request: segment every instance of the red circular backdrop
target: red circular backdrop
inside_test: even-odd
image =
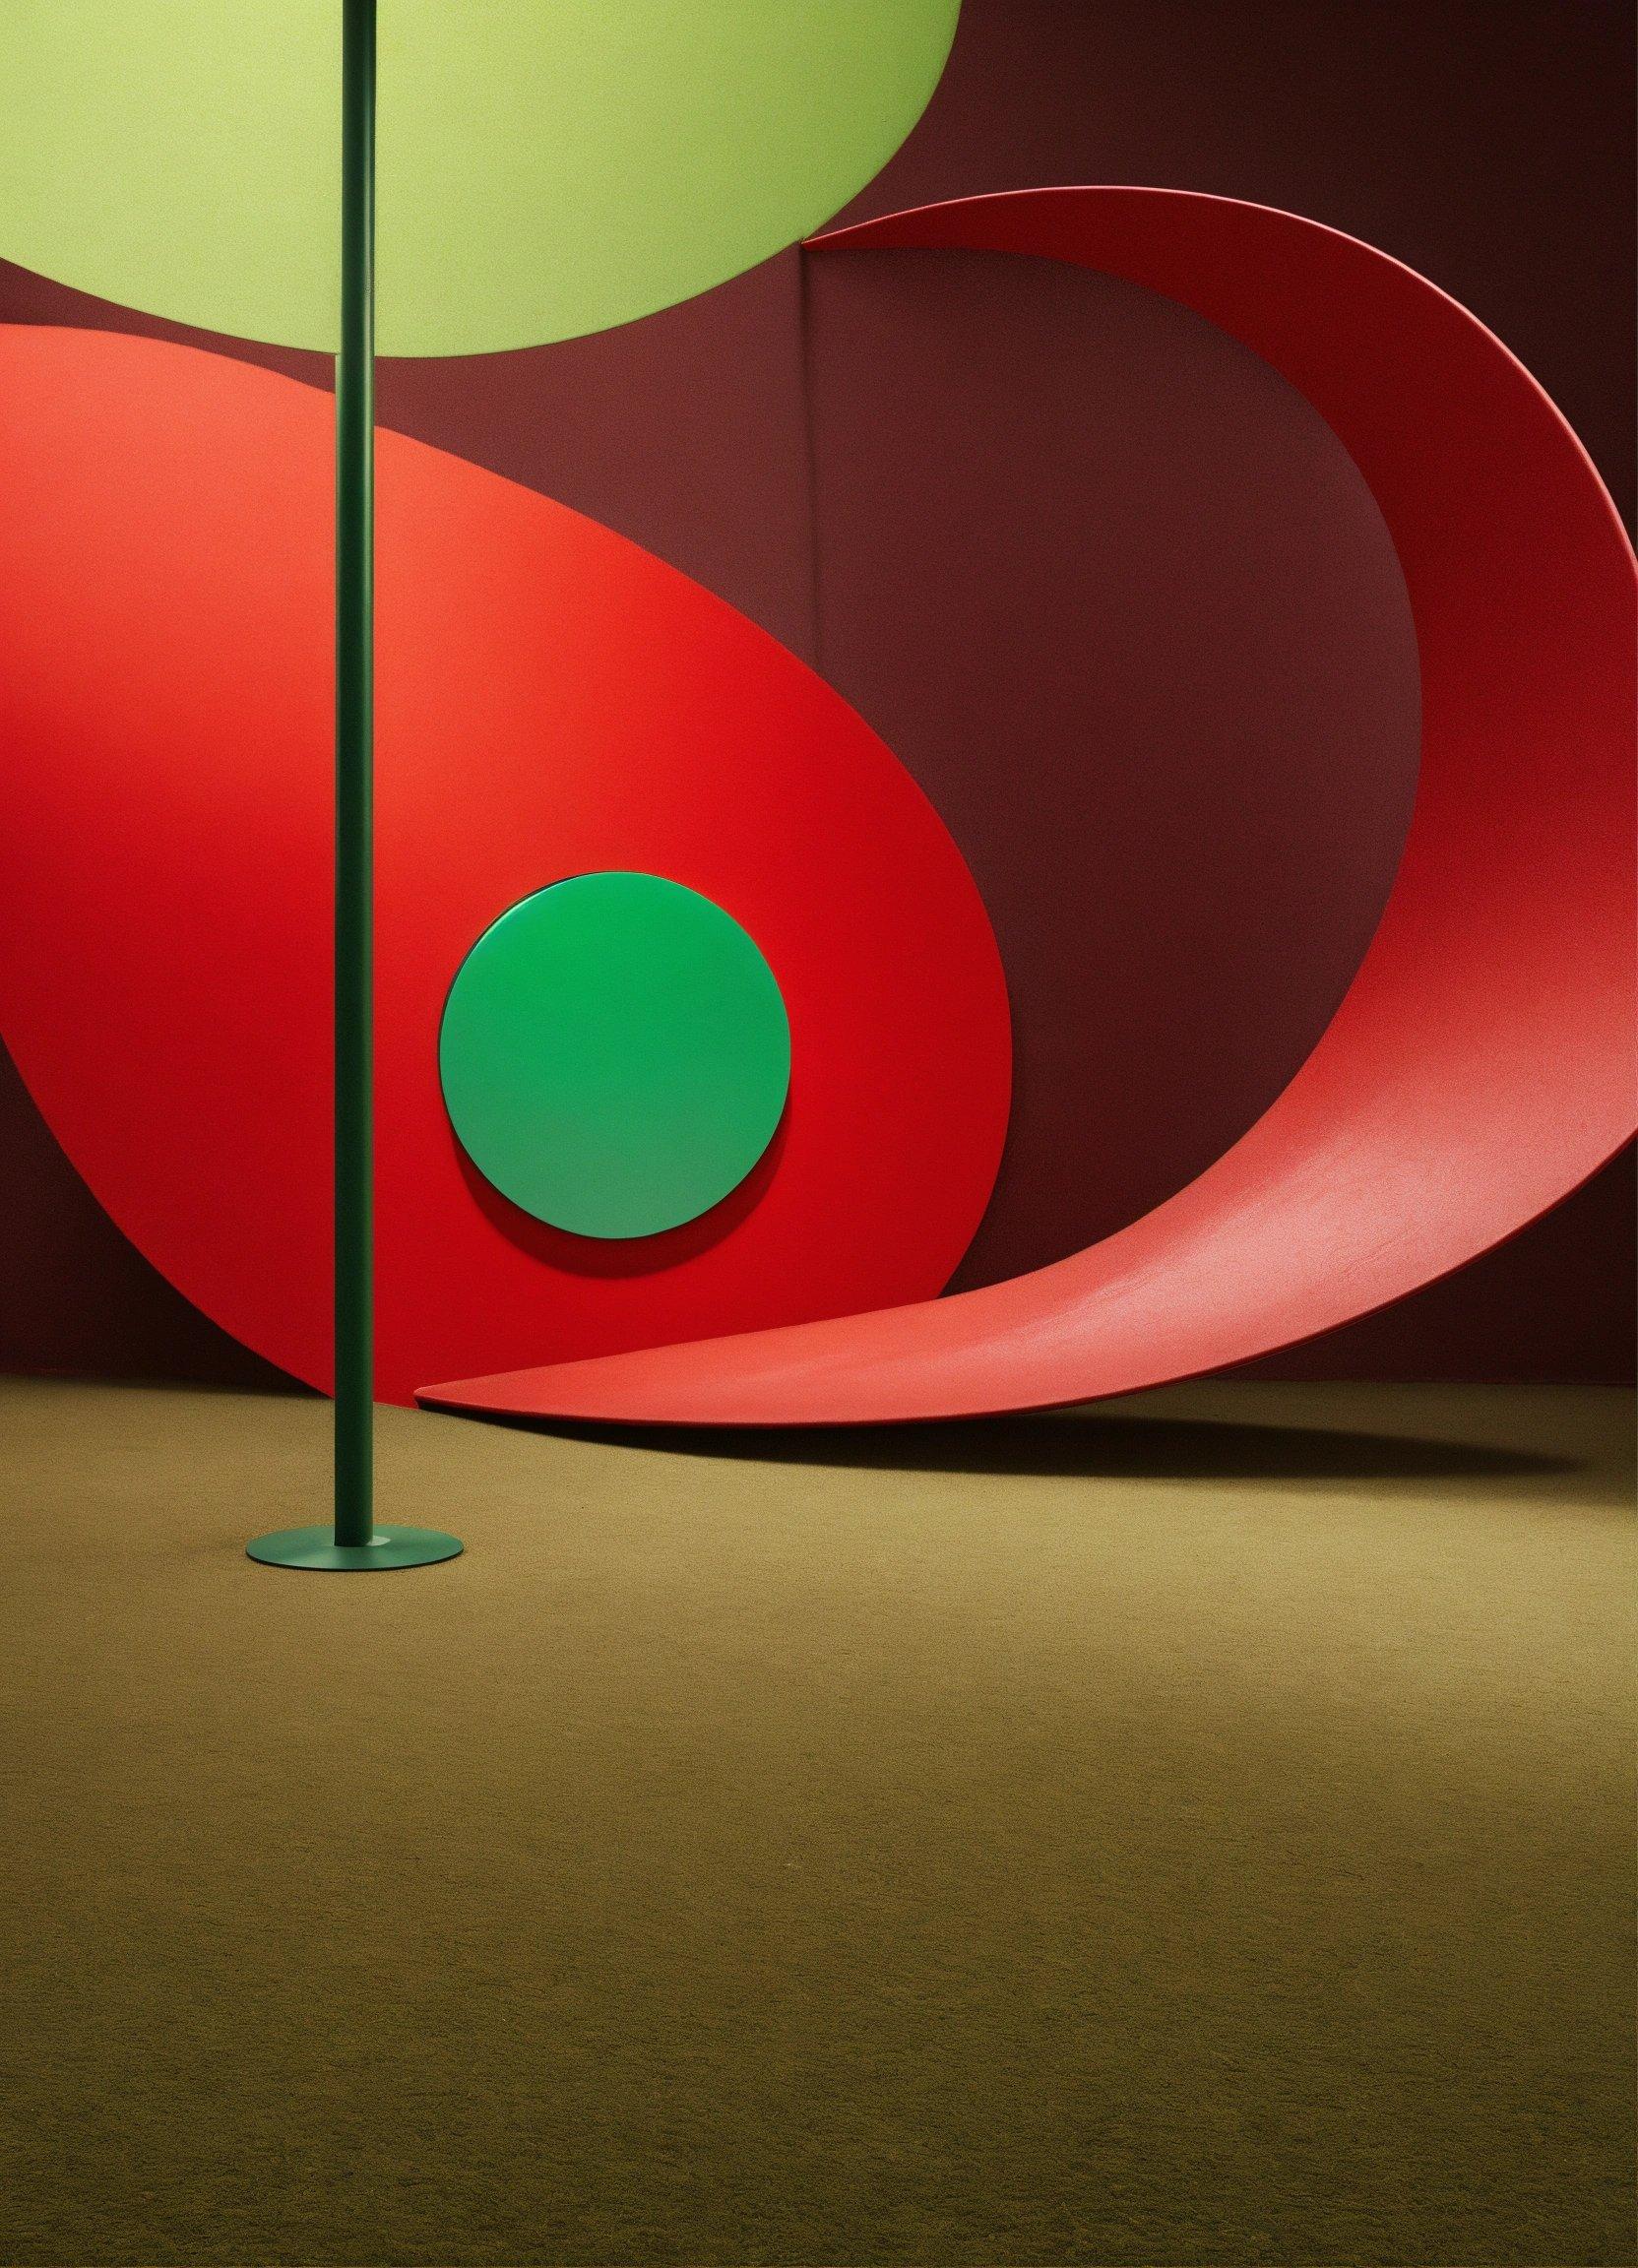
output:
[[[892,754],[821,679],[735,611],[621,536],[472,465],[384,431],[378,469],[378,1390],[399,1401],[427,1379],[850,1312],[937,1293],[960,1259],[988,1200],[1006,1128],[1011,1045],[1004,981],[982,903],[940,819]],[[0,336],[7,574],[0,581],[0,732],[13,785],[0,852],[0,1027],[53,1131],[114,1220],[189,1298],[261,1354],[316,1385],[330,1374],[332,403],[303,384],[187,347],[103,334],[8,326]],[[461,959],[503,909],[559,878],[605,867],[653,871],[707,895],[746,928],[775,970],[792,1025],[792,1092],[779,1134],[750,1179],[707,1216],[665,1235],[610,1247],[554,1231],[508,1205],[461,1156],[437,1088],[437,1019]]]

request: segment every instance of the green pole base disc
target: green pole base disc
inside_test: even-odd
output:
[[[464,1550],[460,1540],[445,1533],[412,1527],[378,1527],[370,1544],[351,1545],[337,1544],[331,1526],[312,1526],[277,1532],[256,1539],[246,1545],[248,1557],[269,1565],[324,1571],[377,1571],[432,1564],[453,1558]]]

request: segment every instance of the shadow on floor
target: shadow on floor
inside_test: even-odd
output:
[[[662,1453],[860,1470],[1171,1480],[1406,1480],[1560,1475],[1580,1469],[1578,1460],[1495,1446],[1328,1428],[1218,1420],[1137,1417],[1073,1411],[1005,1418],[854,1427],[674,1427],[501,1420],[573,1438]]]

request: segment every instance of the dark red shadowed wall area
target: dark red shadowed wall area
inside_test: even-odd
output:
[[[603,337],[512,355],[382,366],[382,420],[588,511],[714,589],[815,664],[887,739],[938,805],[985,896],[1009,976],[1017,1054],[1013,1124],[996,1195],[955,1284],[974,1287],[1044,1264],[1121,1227],[1186,1183],[1255,1120],[1313,1046],[1364,951],[1393,876],[1415,788],[1419,686],[1402,578],[1373,500],[1329,427],[1266,365],[1188,311],[1136,287],[1041,262],[883,251],[831,260],[790,254],[688,305]],[[1370,240],[1449,289],[1515,349],[1572,420],[1624,512],[1632,509],[1629,238],[1631,41],[1624,9],[1583,0],[1214,5],[1214,0],[968,0],[948,74],[918,130],[848,218],[981,191],[1088,180],[1195,188],[1290,208]],[[1633,1175],[1628,1156],[1513,1242],[1396,1307],[1258,1365],[1281,1376],[1623,1379],[1631,1375]],[[100,1214],[0,1058],[0,1165],[11,1199],[0,1354],[4,1366],[275,1383],[273,1373],[174,1294]],[[181,331],[0,266],[0,320],[81,323],[194,341],[326,384],[322,360]]]

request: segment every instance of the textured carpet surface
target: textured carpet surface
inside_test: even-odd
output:
[[[383,1513],[457,1528],[469,1553],[448,1567],[354,1579],[260,1569],[240,1549],[257,1529],[323,1516],[328,1410],[301,1399],[14,1381],[0,1390],[5,1556],[1,2259],[17,2263],[1096,2263],[1629,2264],[1632,2260],[1632,1587],[1629,1397],[1596,1391],[1201,1385],[1055,1418],[915,1432],[673,1446],[490,1429],[391,1410],[380,1418]]]

